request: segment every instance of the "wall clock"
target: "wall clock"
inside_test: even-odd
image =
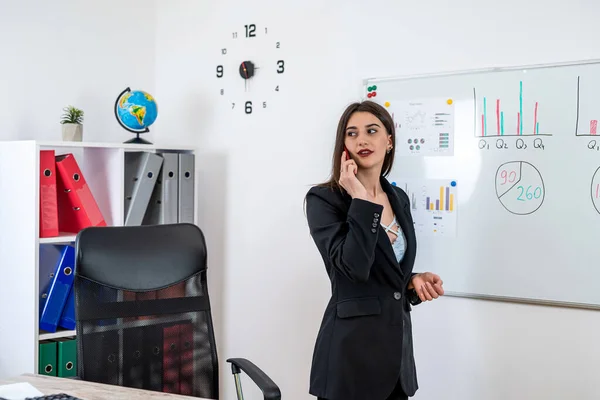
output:
[[[228,38],[220,48],[215,72],[215,79],[217,79],[220,98],[232,112],[248,115],[267,109],[277,98],[277,94],[282,91],[283,77],[286,71],[287,66],[283,56],[283,45],[276,33],[271,31],[269,27],[249,23],[232,30]]]

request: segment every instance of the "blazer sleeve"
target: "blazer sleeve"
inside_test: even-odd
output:
[[[364,282],[368,280],[378,238],[380,220],[383,206],[372,202],[360,199],[352,199],[346,216],[332,204],[336,196],[333,191],[321,187],[322,191],[312,190],[307,193],[306,200],[307,219],[311,235],[318,249],[324,258],[328,259],[335,269],[352,281],[357,282]]]
[[[409,289],[407,293],[410,304],[414,306],[421,304],[422,302],[417,293],[415,289],[413,288],[414,289]]]

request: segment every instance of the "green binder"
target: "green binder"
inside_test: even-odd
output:
[[[57,339],[57,359],[56,368],[58,377],[72,377],[76,376],[77,370],[77,365],[76,361],[77,357],[77,343],[75,338],[65,338],[63,339]]]
[[[53,376],[57,376],[57,370],[56,366],[57,356],[57,346],[56,342],[52,341],[48,341],[44,340],[39,342],[39,357],[38,370],[39,374],[44,375]]]

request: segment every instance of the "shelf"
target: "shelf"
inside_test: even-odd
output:
[[[54,237],[39,238],[39,243],[41,244],[64,244],[68,243],[75,242],[76,238],[76,235],[68,234],[61,234],[61,235]]]
[[[39,335],[39,339],[40,341],[45,340],[61,338],[68,337],[76,336],[76,331],[74,330],[57,330],[57,331],[53,333],[42,331],[40,331]]]
[[[116,149],[133,150],[156,151],[164,150],[169,151],[192,151],[196,150],[196,146],[182,145],[171,145],[149,144],[126,143],[110,142],[88,142],[84,141],[80,142],[66,141],[46,141],[32,140],[26,141],[18,141],[18,143],[28,143],[26,142],[34,143],[41,147],[46,148],[97,148]],[[5,143],[10,143],[10,141],[6,141]]]
[[[123,226],[126,218],[125,196],[127,163],[132,152],[145,151],[152,153],[175,153],[197,155],[198,147],[190,145],[179,146],[173,143],[141,144],[92,141],[74,142],[64,141],[59,140],[22,140],[0,141],[0,192],[5,193],[0,210],[0,223],[7,228],[0,235],[0,263],[16,263],[14,268],[6,268],[0,281],[0,315],[12,315],[10,329],[0,329],[0,378],[23,373],[37,373],[39,365],[39,341],[77,337],[77,331],[60,328],[55,333],[41,330],[39,324],[40,312],[39,308],[41,272],[45,285],[55,263],[53,259],[60,251],[59,247],[75,243],[77,236],[76,232],[61,231],[57,237],[40,237],[40,150],[54,150],[56,154],[72,153],[76,160],[105,220],[107,226]],[[193,173],[193,215],[195,221],[197,214],[198,174]],[[14,172],[18,164],[18,173]],[[145,324],[142,319],[138,324]]]

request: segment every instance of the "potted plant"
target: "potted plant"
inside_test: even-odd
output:
[[[60,122],[62,125],[62,135],[63,141],[82,141],[83,125],[82,126],[84,114],[83,110],[77,108],[73,106],[70,106],[63,108],[64,112]]]

